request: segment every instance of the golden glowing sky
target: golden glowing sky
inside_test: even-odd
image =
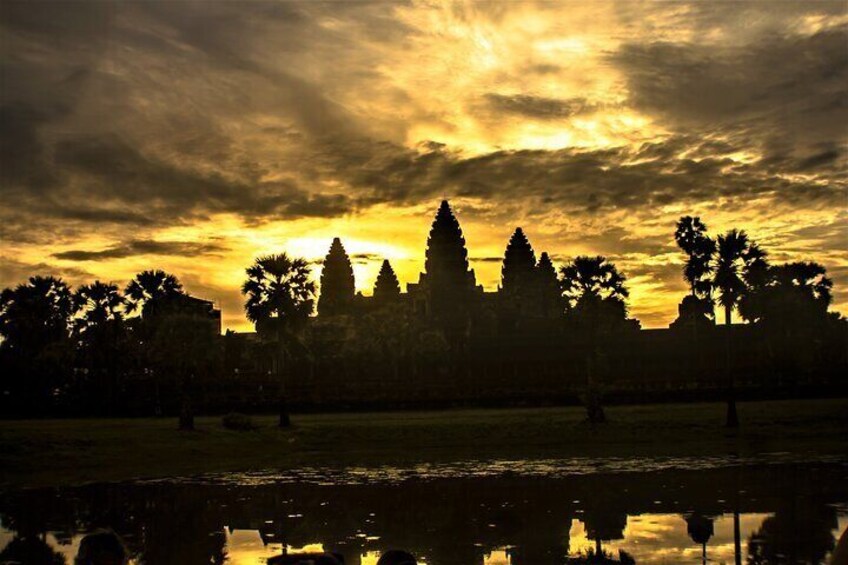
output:
[[[848,113],[848,11],[844,2],[654,3],[628,2],[345,3],[250,2],[3,3],[0,51],[1,286],[12,285],[35,273],[59,274],[75,285],[96,278],[124,283],[138,270],[156,267],[175,273],[191,293],[219,302],[227,328],[247,330],[238,291],[245,269],[258,254],[285,251],[318,261],[338,235],[354,259],[357,288],[369,295],[382,258],[390,258],[402,283],[415,282],[422,267],[426,237],[438,201],[446,196],[456,207],[479,283],[494,291],[506,242],[516,225],[524,228],[537,252],[548,251],[559,264],[577,254],[607,254],[630,279],[630,311],[647,327],[667,326],[685,289],[673,240],[674,221],[682,214],[699,214],[714,233],[740,227],[771,251],[773,260],[814,259],[824,264],[836,282],[835,309],[848,310],[848,218],[846,211]]]

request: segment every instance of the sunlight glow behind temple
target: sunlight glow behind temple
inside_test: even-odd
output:
[[[549,251],[558,265],[579,253],[608,255],[631,280],[630,311],[647,327],[663,327],[673,320],[686,287],[680,276],[682,259],[672,240],[674,221],[682,214],[701,215],[713,235],[731,228],[744,229],[781,261],[812,259],[824,263],[835,282],[834,310],[848,308],[848,254],[844,126],[844,53],[847,19],[841,3],[746,4],[742,12],[682,3],[410,3],[399,5],[284,3],[260,16],[225,3],[208,7],[210,21],[232,21],[232,30],[203,25],[201,35],[185,24],[201,17],[188,3],[163,11],[133,3],[117,6],[97,29],[63,28],[63,35],[40,39],[36,30],[10,20],[4,31],[4,53],[15,69],[2,88],[3,106],[27,108],[21,126],[35,143],[4,178],[2,285],[7,286],[52,269],[74,285],[98,278],[122,283],[153,263],[179,276],[189,290],[219,303],[226,328],[247,330],[239,290],[247,266],[259,255],[284,251],[319,262],[333,237],[339,236],[354,260],[358,291],[368,295],[383,257],[392,260],[403,287],[421,273],[427,229],[440,198],[455,202],[479,281],[490,291],[499,285],[499,257],[513,228],[523,225],[536,251]]]

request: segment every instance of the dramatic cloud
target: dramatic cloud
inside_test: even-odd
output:
[[[485,99],[494,113],[506,113],[545,120],[566,118],[583,113],[587,113],[596,110],[597,106],[582,98],[564,100],[560,99],[541,97],[523,94],[509,95],[490,93],[485,95]]]
[[[826,264],[836,281],[836,307],[848,309],[848,220],[843,212],[848,196],[848,17],[843,2],[717,3],[693,2],[478,3],[166,2],[8,2],[0,3],[0,235],[4,244],[0,285],[15,284],[36,270],[65,274],[76,283],[88,277],[124,281],[149,264],[149,256],[182,278],[190,290],[220,302],[227,326],[245,329],[238,290],[246,266],[258,255],[285,250],[313,261],[316,277],[331,238],[340,235],[353,259],[358,289],[369,293],[382,258],[390,258],[403,284],[417,280],[432,212],[441,198],[450,197],[458,209],[479,281],[490,289],[498,285],[502,252],[512,229],[522,224],[536,249],[563,261],[578,254],[606,254],[631,278],[633,312],[648,326],[670,323],[684,287],[679,277],[680,259],[672,238],[674,221],[682,214],[701,214],[714,233],[740,226],[770,249],[775,260],[816,259]]]
[[[97,251],[81,250],[72,250],[55,253],[55,258],[77,261],[87,261],[110,258],[123,258],[138,255],[172,255],[189,256],[214,253],[226,250],[226,246],[216,243],[202,243],[174,241],[133,240],[128,242]]]

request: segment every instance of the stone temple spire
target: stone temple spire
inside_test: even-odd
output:
[[[400,286],[396,275],[389,261],[384,259],[375,283],[373,295],[375,300],[380,304],[387,304],[396,300],[400,295]]]
[[[501,287],[504,294],[517,296],[529,294],[534,283],[534,272],[536,265],[535,253],[521,227],[517,227],[506,248],[503,262]]]
[[[355,281],[351,262],[338,236],[333,241],[323,264],[320,285],[320,294],[318,302],[318,310],[319,316],[325,316],[349,313],[353,302],[355,293]]]
[[[433,313],[437,315],[452,309],[467,307],[467,302],[476,285],[474,274],[469,268],[468,255],[460,225],[453,213],[447,200],[443,200],[433,222],[427,244],[425,267],[425,274]]]

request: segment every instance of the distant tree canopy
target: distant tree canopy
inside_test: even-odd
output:
[[[732,310],[738,305],[744,294],[746,287],[743,275],[750,245],[747,234],[743,231],[733,229],[723,235],[718,235],[717,264],[715,269],[714,286],[719,292],[719,304],[723,307],[725,314],[725,323],[729,325],[731,321]]]
[[[572,309],[577,311],[603,304],[610,308],[619,309],[622,315],[626,314],[626,308],[625,299],[630,295],[625,285],[625,278],[612,263],[602,256],[578,256],[570,263],[562,267],[560,273],[560,282],[563,295]]]
[[[67,338],[73,306],[73,298],[68,286],[62,279],[49,276],[33,276],[27,282],[12,289],[5,289],[0,296],[0,333],[3,337],[5,346],[18,351],[25,355],[38,356],[46,347]]]
[[[259,376],[314,374],[321,368],[347,376],[343,390],[356,390],[358,378],[379,381],[390,372],[399,381],[406,370],[413,379],[444,378],[443,384],[495,368],[501,381],[491,383],[493,397],[509,388],[508,378],[522,371],[537,373],[537,384],[565,373],[588,375],[585,382],[602,390],[605,376],[627,372],[626,364],[643,353],[615,349],[641,342],[659,344],[658,334],[629,334],[639,323],[628,316],[626,278],[603,256],[578,256],[557,270],[547,252],[537,257],[524,230],[516,228],[505,248],[499,293],[485,292],[476,283],[460,225],[446,200],[441,203],[428,236],[425,269],[418,284],[409,284],[405,295],[390,262],[383,261],[375,283],[373,299],[356,295],[351,261],[338,237],[334,239],[324,262],[318,320],[310,322],[317,296],[309,261],[284,254],[261,256],[246,270],[244,310],[258,334],[219,340],[220,312],[209,302],[189,296],[175,276],[158,269],[139,272],[122,291],[116,284],[96,280],[73,291],[59,277],[37,276],[0,294],[0,408],[33,415],[44,413],[101,413],[111,405],[143,406],[136,414],[172,410],[178,391],[185,397],[195,376],[252,371]],[[688,336],[669,332],[667,343],[693,341],[686,378],[717,372],[715,345],[720,335],[727,367],[743,367],[741,352],[736,360],[727,354],[730,337],[746,336],[745,359],[781,386],[808,386],[820,377],[829,384],[845,364],[844,339],[848,324],[838,313],[828,312],[834,287],[823,265],[808,261],[772,264],[767,253],[742,231],[733,229],[712,239],[700,217],[684,216],[677,222],[674,238],[686,257],[682,272],[688,288],[680,310],[705,326],[714,325],[713,299],[725,310],[725,322],[737,314],[752,327],[719,332],[694,326]],[[668,353],[661,345],[652,354],[677,363],[684,352]],[[755,382],[739,369],[741,383]],[[600,391],[594,405],[600,417]],[[226,364],[215,361],[226,350]],[[249,368],[238,364],[248,357]]]
[[[307,261],[300,258],[291,258],[285,253],[259,257],[246,271],[248,279],[242,284],[242,293],[246,296],[245,311],[247,318],[256,325],[257,332],[263,335],[278,335],[283,331],[295,328],[305,322],[313,310],[315,286],[311,280]]]
[[[824,323],[831,300],[832,281],[826,276],[826,269],[816,262],[800,261],[777,265],[771,265],[767,251],[749,238],[745,231],[734,229],[718,236],[715,243],[706,233],[707,227],[698,217],[684,216],[678,221],[675,236],[676,242],[688,257],[682,273],[690,288],[690,296],[684,299],[681,309],[681,316],[686,312],[712,316],[712,304],[714,292],[718,294],[718,302],[724,311],[725,324],[731,323],[734,309],[745,321],[775,326],[785,325],[785,329]]]
[[[57,406],[71,413],[113,414],[126,376],[130,375],[159,384],[168,377],[155,360],[167,346],[173,348],[175,342],[161,339],[160,330],[166,322],[174,326],[172,318],[178,313],[190,318],[194,328],[203,327],[201,338],[215,340],[217,326],[210,303],[187,296],[176,277],[162,271],[143,271],[128,284],[126,297],[117,285],[100,281],[82,285],[73,292],[60,278],[35,276],[14,288],[6,288],[0,295],[0,352],[4,369],[3,392],[13,404],[16,411],[31,415],[48,412]],[[127,315],[134,311],[142,315],[127,319]]]
[[[318,302],[318,314],[324,316],[329,316],[350,313],[355,294],[355,283],[353,270],[351,262],[339,238],[334,238],[323,264],[320,286],[320,294]]]
[[[148,270],[140,273],[128,284],[125,293],[129,313],[140,311],[143,316],[159,302],[164,299],[183,294],[183,287],[176,277],[161,270]]]
[[[680,218],[676,226],[675,241],[687,257],[683,270],[683,276],[690,288],[690,296],[684,300],[684,309],[690,317],[700,316],[710,318],[714,318],[711,276],[714,270],[713,262],[716,251],[716,242],[706,235],[707,227],[698,217],[686,216]]]
[[[75,313],[74,322],[79,333],[83,335],[97,331],[107,325],[123,321],[127,303],[118,286],[114,284],[97,281],[93,283],[79,287],[73,295],[73,301]]]
[[[259,257],[246,272],[248,277],[242,287],[242,293],[246,295],[245,309],[248,319],[254,322],[258,334],[271,344],[270,356],[273,362],[274,371],[279,379],[279,425],[284,428],[290,424],[284,385],[284,365],[298,341],[296,333],[306,322],[313,309],[315,286],[311,280],[307,260],[300,258],[292,258],[283,253]]]
[[[374,299],[381,304],[387,304],[395,302],[400,297],[400,285],[397,277],[389,261],[385,259],[382,264],[376,280],[373,292]]]
[[[826,269],[816,262],[794,262],[775,266],[764,266],[755,283],[749,285],[748,292],[740,299],[739,310],[742,317],[749,321],[790,328],[794,326],[807,326],[823,322],[827,317],[827,311],[832,299],[832,282],[826,275]]]

